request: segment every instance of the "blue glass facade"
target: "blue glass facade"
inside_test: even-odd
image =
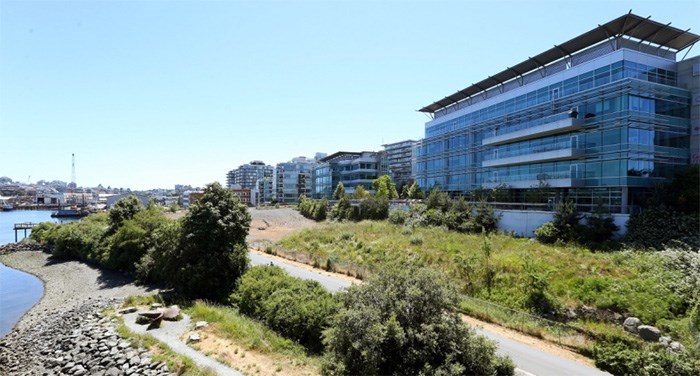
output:
[[[436,187],[454,194],[463,194],[478,188],[508,187],[514,189],[528,189],[543,182],[573,197],[590,195],[592,191],[604,191],[619,212],[629,203],[629,189],[644,189],[663,179],[670,177],[675,166],[689,164],[690,92],[678,87],[674,61],[634,51],[619,50],[603,58],[613,62],[601,66],[600,61],[580,65],[570,72],[565,70],[521,87],[517,94],[507,92],[494,96],[478,106],[466,106],[451,114],[442,114],[427,124],[422,146],[417,150],[416,180],[421,187]]]

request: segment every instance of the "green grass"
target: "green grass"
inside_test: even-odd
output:
[[[276,251],[281,254],[308,254],[311,259],[319,259],[322,266],[328,258],[343,269],[379,272],[383,262],[394,260],[437,268],[447,273],[462,293],[520,310],[527,310],[525,295],[530,282],[524,264],[529,263],[535,271],[545,276],[549,284],[548,292],[562,309],[579,307],[583,305],[639,317],[646,324],[664,324],[673,336],[683,340],[688,339],[687,326],[682,325],[688,309],[684,298],[669,281],[679,281],[683,278],[678,272],[666,269],[660,255],[654,253],[634,252],[596,253],[577,245],[546,245],[534,241],[503,235],[492,235],[490,239],[492,251],[488,264],[495,274],[490,291],[485,286],[486,259],[482,247],[484,239],[481,235],[465,234],[428,227],[412,228],[394,225],[385,221],[363,221],[359,222],[331,223],[293,233],[276,244]],[[588,325],[590,330],[612,336],[618,332],[616,325],[602,322],[595,326]],[[541,336],[545,336],[535,327],[523,330]],[[508,317],[493,317],[492,321],[507,323]],[[465,311],[478,312],[477,307],[465,307]]]
[[[214,332],[218,336],[236,343],[249,350],[265,354],[282,355],[299,364],[320,365],[320,360],[316,357],[307,355],[304,348],[300,345],[279,335],[259,322],[240,314],[236,308],[196,301],[192,306],[186,308],[186,312],[191,315],[193,321],[207,321]]]

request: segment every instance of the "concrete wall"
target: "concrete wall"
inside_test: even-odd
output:
[[[538,227],[545,223],[553,220],[553,212],[540,211],[528,210],[530,211],[518,210],[496,210],[497,214],[502,215],[498,224],[498,230],[506,232],[511,232],[518,236],[527,237],[534,237],[534,230]],[[615,224],[620,228],[616,234],[618,237],[623,235],[626,231],[626,224],[629,218],[629,214],[613,214],[612,216]]]

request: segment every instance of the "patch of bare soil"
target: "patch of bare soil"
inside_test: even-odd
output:
[[[250,208],[249,212],[252,218],[249,234],[247,240],[250,246],[256,245],[262,242],[276,242],[292,232],[306,228],[317,227],[318,223],[304,217],[295,210],[290,208],[276,208],[264,209]]]
[[[216,359],[221,362],[250,375],[306,376],[315,375],[319,375],[319,370],[307,364],[303,364],[276,354],[264,354],[254,351],[248,350],[243,347],[229,340],[220,338],[214,334],[210,328],[203,328],[198,331],[201,336],[201,341],[191,346],[206,355]],[[195,331],[186,333],[182,340],[184,340]]]

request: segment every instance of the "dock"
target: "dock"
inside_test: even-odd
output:
[[[24,223],[18,223],[14,224],[15,240],[16,243],[18,240],[18,231],[24,231],[24,238],[28,237],[27,236],[27,230],[32,230],[36,225],[37,227],[38,223],[26,222],[22,222]]]

